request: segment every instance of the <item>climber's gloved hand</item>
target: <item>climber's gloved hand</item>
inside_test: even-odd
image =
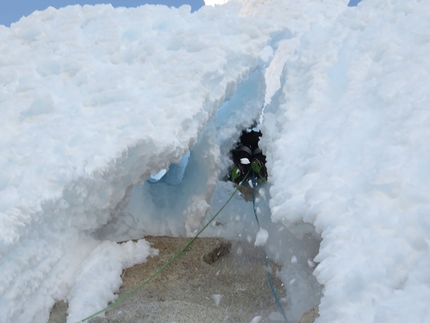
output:
[[[238,168],[240,167],[235,166],[232,168],[231,175],[231,179],[234,181],[236,181],[239,177],[241,173],[240,169]]]
[[[261,170],[261,162],[258,160],[256,159],[252,161],[251,165],[252,169],[256,175],[259,174],[260,174]]]

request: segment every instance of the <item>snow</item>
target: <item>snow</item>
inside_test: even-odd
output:
[[[255,317],[254,317],[250,323],[259,323],[261,321],[262,317],[261,316],[257,316]]]
[[[372,0],[360,2],[357,7],[347,7],[347,1],[242,0],[238,2],[212,1],[192,15],[189,6],[174,8],[147,5],[136,8],[113,8],[109,5],[74,6],[37,12],[8,27],[0,26],[0,132],[0,322],[47,322],[52,305],[60,299],[69,302],[68,322],[75,322],[97,311],[115,299],[123,269],[150,259],[156,253],[143,238],[147,235],[193,236],[230,196],[235,187],[222,179],[231,164],[228,154],[242,131],[260,119],[261,147],[267,158],[268,184],[257,188],[260,228],[256,225],[251,204],[237,194],[217,219],[223,226],[209,226],[204,234],[236,239],[263,241],[268,256],[283,267],[277,275],[284,281],[287,317],[295,323],[308,308],[320,304],[318,322],[428,322],[430,298],[430,206],[429,187],[430,95],[427,88],[430,80],[430,3],[425,1]]]
[[[250,162],[248,158],[241,158],[240,161],[240,163],[245,165],[250,164]]]
[[[222,294],[213,294],[212,297],[214,300],[217,307],[219,307],[220,302],[223,296]]]
[[[267,230],[261,227],[257,233],[256,238],[254,244],[254,246],[263,246],[265,245],[267,240],[269,236],[269,234]]]

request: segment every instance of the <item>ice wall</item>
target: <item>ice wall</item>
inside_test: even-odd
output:
[[[214,191],[219,182],[225,177],[232,162],[229,155],[229,151],[237,141],[242,130],[254,124],[259,117],[264,103],[265,84],[264,71],[268,62],[260,59],[258,64],[242,81],[234,93],[220,108],[216,114],[203,128],[190,152],[185,155],[186,163],[182,161],[178,164],[172,164],[165,175],[157,181],[143,181],[132,188],[127,196],[112,213],[111,221],[104,227],[99,229],[98,234],[101,239],[124,240],[140,238],[147,234],[167,234],[175,236],[193,236],[195,232],[202,224],[202,219],[206,218],[208,211],[211,207]]]
[[[430,61],[426,52],[430,49],[428,3],[416,1],[406,3],[398,1],[364,1],[355,8],[350,8],[328,25],[316,25],[303,35],[299,46],[284,64],[281,89],[273,99],[265,114],[263,146],[265,146],[272,183],[270,203],[273,221],[279,221],[296,232],[306,232],[310,227],[304,226],[303,222],[312,224],[322,237],[315,275],[324,286],[318,322],[426,322],[430,320],[427,306],[430,295],[429,274],[421,269],[429,262],[429,208],[427,163],[430,157],[426,142],[430,139],[428,105],[430,101],[426,85],[430,77],[428,68]]]
[[[191,15],[188,5],[174,10],[159,6],[143,6],[135,9],[113,8],[108,5],[94,6],[72,6],[58,10],[51,8],[22,19],[8,28],[0,26],[1,93],[0,98],[2,117],[0,121],[1,169],[0,220],[0,322],[47,322],[49,310],[56,300],[67,299],[71,305],[68,321],[72,322],[87,316],[114,298],[121,268],[143,261],[153,252],[143,243],[128,247],[109,242],[102,243],[97,237],[100,229],[112,220],[112,212],[134,184],[145,181],[152,174],[178,161],[197,141],[197,137],[225,99],[231,96],[237,86],[258,64],[261,50],[270,40],[269,31],[278,29],[262,21],[258,22],[237,18],[235,6],[230,6],[231,16],[218,8],[205,8]],[[100,285],[100,294],[96,297],[86,289]],[[102,287],[107,280],[113,282],[109,288]],[[93,299],[86,303],[84,294]],[[102,268],[112,268],[107,273]]]

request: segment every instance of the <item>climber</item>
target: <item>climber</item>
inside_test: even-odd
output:
[[[266,160],[261,150],[258,146],[259,137],[262,135],[261,131],[248,130],[244,130],[236,147],[231,151],[232,159],[235,165],[231,168],[229,180],[237,184],[243,181],[242,186],[249,186],[249,180],[253,175],[257,182],[261,184],[265,183],[267,179],[267,171],[265,166]],[[244,177],[248,176],[248,178]]]

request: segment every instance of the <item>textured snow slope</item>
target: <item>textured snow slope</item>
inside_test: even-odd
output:
[[[88,288],[99,290],[99,297],[84,306],[85,298],[79,301],[81,306],[70,308],[69,322],[85,317],[113,298],[118,282],[107,288],[96,288],[111,280],[118,280],[121,267],[144,261],[150,252],[149,246],[142,243],[133,247],[119,246],[93,238],[93,233],[109,221],[112,209],[124,198],[127,188],[176,161],[196,142],[198,134],[224,100],[233,93],[235,87],[258,63],[259,53],[269,40],[266,26],[254,21],[238,21],[237,15],[226,16],[224,10],[206,7],[192,15],[188,6],[173,10],[162,6],[144,6],[136,9],[114,8],[108,5],[94,6],[72,6],[58,10],[51,8],[22,19],[9,28],[1,27],[0,76],[2,83],[0,98],[2,117],[0,121],[1,168],[0,221],[0,322],[45,322],[55,300],[67,298],[71,303],[84,296]],[[120,247],[123,257],[104,257],[105,252],[115,254]],[[89,280],[83,271],[98,267]],[[88,262],[108,262],[104,265],[90,266]]]
[[[430,49],[430,7],[428,2],[412,1],[365,1],[356,8],[349,8],[331,24],[324,26],[316,25],[300,39],[300,44],[284,65],[282,91],[266,112],[263,130],[268,163],[272,176],[271,201],[272,221],[280,221],[297,232],[304,231],[303,221],[314,225],[322,240],[315,275],[324,287],[318,322],[430,322],[430,277],[427,269],[429,264],[430,221],[429,172],[430,151],[427,146],[430,139],[430,97],[428,89],[430,60],[427,53]]]

